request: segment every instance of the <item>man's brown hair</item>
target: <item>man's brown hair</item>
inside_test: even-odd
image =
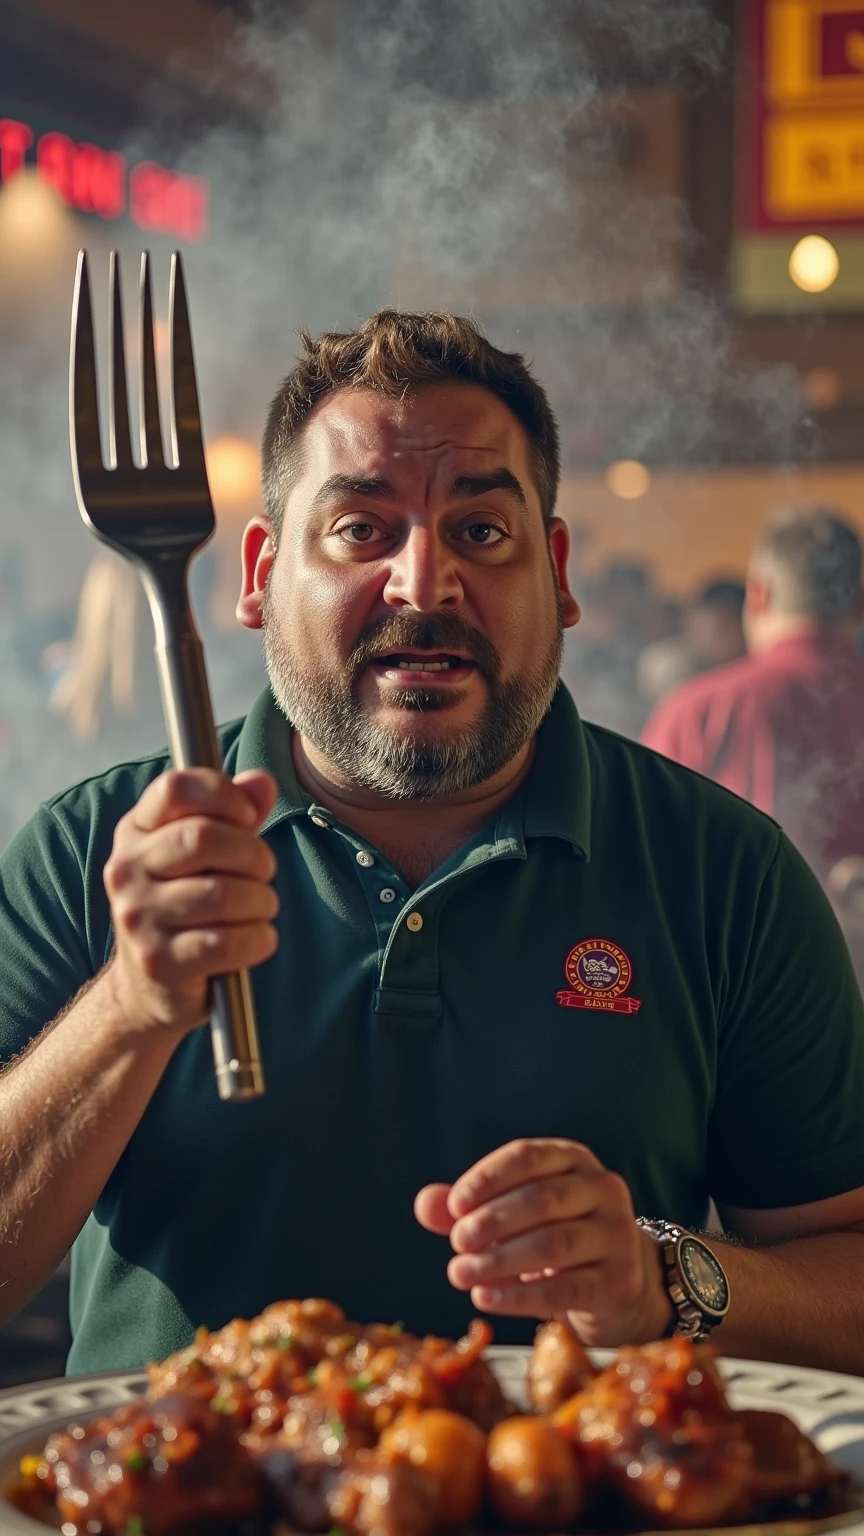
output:
[[[763,532],[754,551],[754,568],[770,582],[772,602],[780,612],[826,623],[841,623],[857,618],[861,598],[862,548],[857,532],[838,510],[825,506],[814,505],[787,508],[776,513]]]
[[[326,332],[313,339],[306,331],[299,332],[304,352],[280,387],[270,407],[262,444],[262,484],[267,511],[278,539],[286,499],[297,472],[302,428],[316,405],[328,395],[344,389],[367,389],[395,398],[407,397],[424,386],[446,383],[469,383],[481,386],[499,398],[523,426],[531,445],[534,475],[545,522],[553,516],[560,474],[559,440],[556,421],[545,392],[533,376],[521,354],[506,352],[489,343],[472,320],[446,312],[415,314],[383,309],[369,318],[353,333]]]

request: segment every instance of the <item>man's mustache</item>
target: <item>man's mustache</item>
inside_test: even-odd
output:
[[[496,681],[500,675],[501,665],[497,650],[483,633],[454,614],[442,614],[420,619],[407,614],[397,614],[377,621],[365,627],[352,648],[348,660],[348,671],[355,680],[366,665],[383,654],[393,655],[410,648],[467,655],[490,681]]]

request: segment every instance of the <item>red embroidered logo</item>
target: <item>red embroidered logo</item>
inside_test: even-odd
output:
[[[560,1006],[631,1014],[640,1011],[642,1000],[624,995],[632,984],[633,972],[629,958],[619,946],[602,939],[589,939],[575,946],[568,955],[564,966],[565,976],[572,990],[558,992],[555,997]]]

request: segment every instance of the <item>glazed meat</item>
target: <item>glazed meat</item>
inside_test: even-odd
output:
[[[85,1536],[203,1536],[266,1536],[270,1531],[341,1532],[343,1536],[430,1536],[433,1531],[480,1525],[485,1510],[506,1526],[535,1530],[572,1528],[584,1513],[593,1530],[711,1526],[770,1516],[784,1499],[816,1509],[838,1477],[816,1447],[782,1414],[732,1411],[711,1350],[680,1339],[621,1350],[610,1367],[598,1374],[570,1329],[556,1321],[539,1328],[527,1379],[533,1414],[519,1414],[505,1399],[484,1355],[492,1330],[478,1319],[460,1341],[408,1335],[399,1325],[355,1325],[330,1301],[279,1302],[251,1321],[236,1320],[150,1369],[149,1395],[114,1414],[51,1437],[41,1457],[25,1457],[14,1499],[20,1509]]]
[[[742,1409],[737,1416],[753,1452],[754,1458],[751,1474],[751,1493],[755,1502],[765,1504],[806,1495],[814,1495],[827,1488],[835,1477],[832,1467],[821,1452],[787,1416],[777,1412]]]
[[[744,1517],[751,1501],[751,1475],[754,1456],[743,1427],[728,1406],[711,1351],[678,1339],[620,1351],[617,1361],[552,1416],[552,1421],[580,1447],[593,1480],[610,1484],[656,1525],[685,1527],[720,1524]]]
[[[132,1404],[108,1418],[52,1436],[44,1452],[56,1495],[56,1506],[63,1520],[91,1533],[125,1531],[137,1522],[148,1536],[157,1536],[197,1524],[211,1528],[258,1516],[262,1509],[262,1479],[254,1461],[232,1433],[226,1419],[195,1397],[176,1395]]]
[[[592,1382],[598,1374],[584,1347],[565,1321],[551,1321],[537,1330],[528,1371],[528,1397],[533,1408],[542,1413],[552,1412]]]

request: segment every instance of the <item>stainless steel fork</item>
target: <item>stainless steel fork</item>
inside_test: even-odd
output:
[[[206,470],[186,294],[180,255],[172,256],[169,312],[171,367],[170,430],[174,467],[165,461],[160,424],[149,260],[142,256],[139,304],[139,431],[141,468],[132,460],[119,265],[115,252],[110,261],[108,432],[107,467],[101,452],[92,302],[86,252],[79,253],[73,308],[70,372],[70,421],[73,473],[81,516],[94,534],[133,562],[140,575],[149,601],[156,634],[156,656],[171,754],[176,767],[222,767],[201,643],[189,604],[187,572],[191,557],[213,534],[215,523]],[[249,975],[245,971],[211,981],[211,1029],[219,1097],[234,1100],[256,1097],[265,1091]]]

